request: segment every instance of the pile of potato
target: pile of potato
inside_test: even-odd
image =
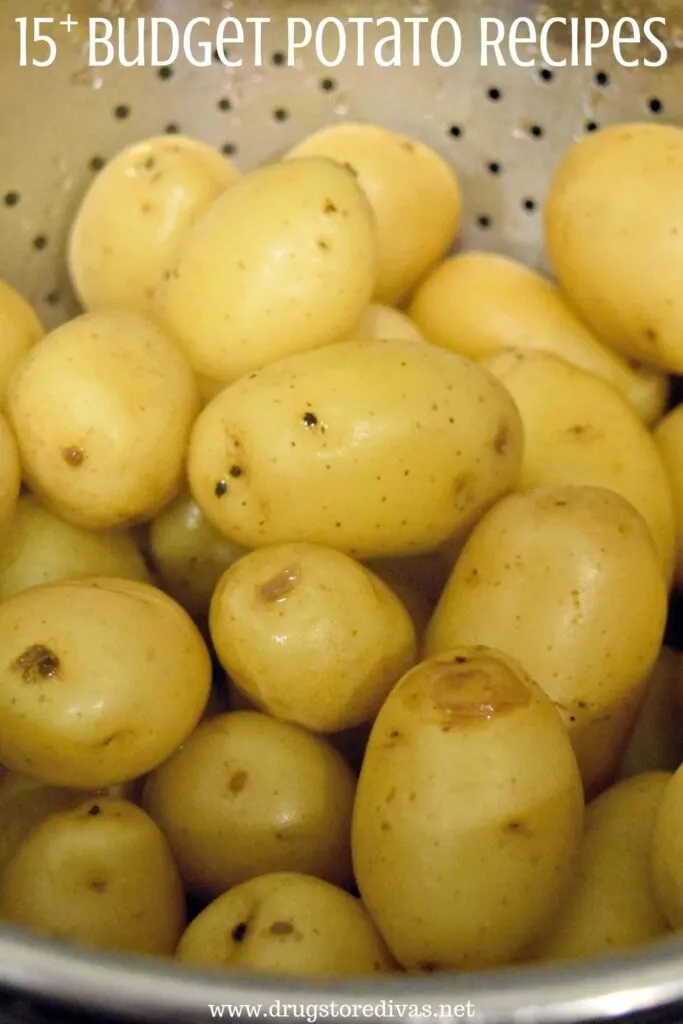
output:
[[[243,174],[204,143],[177,137],[155,138],[126,149],[103,170],[85,196],[69,239],[69,270],[85,314],[47,334],[26,302],[6,283],[0,296],[0,918],[71,943],[134,954],[174,956],[183,964],[314,976],[474,970],[515,963],[583,958],[658,938],[683,927],[683,682],[679,654],[663,646],[670,593],[683,579],[683,406],[669,412],[670,377],[683,373],[683,130],[659,125],[620,126],[597,133],[569,151],[551,183],[545,211],[547,249],[556,284],[503,256],[473,252],[447,256],[458,236],[463,205],[456,172],[422,143],[375,126],[345,124],[322,130],[275,164]]]

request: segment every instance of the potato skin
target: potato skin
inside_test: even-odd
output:
[[[302,871],[345,886],[351,881],[350,848],[350,825],[356,780],[343,758],[323,739],[254,711],[238,711],[220,715],[199,727],[179,751],[149,777],[142,803],[166,835],[187,887],[196,894],[214,896],[253,877],[273,871]]]
[[[398,598],[378,577],[340,552],[306,543],[270,547],[245,556],[222,577],[211,601],[210,632],[219,658],[230,678],[256,708],[319,733],[333,733],[359,726],[373,719],[393,686],[415,662],[417,656],[415,631],[409,614]]]
[[[284,360],[224,390],[198,416],[191,439],[188,468],[191,491],[206,517],[229,539],[251,549],[279,543],[305,541],[337,549],[361,558],[428,553],[476,518],[515,483],[522,458],[522,430],[518,412],[504,388],[476,364],[432,346],[405,341],[348,342]]]
[[[371,209],[351,171],[324,158],[270,165],[252,172],[224,193],[187,235],[169,272],[160,307],[162,322],[183,347],[195,372],[215,382],[230,383],[283,357],[345,340],[371,298],[376,278],[376,232]]]
[[[69,810],[58,812],[39,824],[22,844],[6,870],[0,917],[46,936],[119,953],[172,955],[185,925],[185,903],[178,872],[162,834],[146,814],[130,802],[108,798],[95,798]]]
[[[195,139],[176,135],[150,138],[123,149],[97,176],[84,197],[71,229],[68,250],[68,262],[71,279],[83,308],[89,312],[126,311],[154,318],[163,274],[175,256],[184,237],[197,220],[240,175],[236,167],[212,147]]]
[[[132,314],[104,313],[83,315],[54,331],[30,352],[13,379],[8,398],[9,419],[18,440],[25,478],[34,492],[67,521],[89,529],[103,529],[133,524],[151,517],[181,489],[189,430],[200,405],[197,389],[190,367],[177,347],[157,326]]]
[[[0,604],[0,762],[12,770],[22,772],[52,785],[88,789],[100,788],[132,780],[156,767],[188,737],[201,717],[209,696],[212,664],[200,634],[184,610],[152,586],[134,581],[107,579],[49,584],[27,590]]]
[[[5,417],[0,412],[0,538],[4,540],[16,511],[21,487],[21,465],[19,452],[16,440]]]
[[[35,497],[25,493],[20,497],[0,554],[0,600],[4,600],[31,587],[52,582],[108,576],[151,582],[144,559],[131,534],[124,531],[87,531],[66,522],[41,505]]]
[[[650,852],[651,857],[650,864],[654,896],[660,911],[671,928],[679,931],[683,926],[683,871],[681,867],[683,863],[683,765],[676,771],[665,790],[654,826]]]
[[[643,944],[665,934],[668,928],[655,902],[650,875],[650,852],[655,824],[671,778],[670,772],[642,773],[613,786],[588,805],[576,879],[571,892],[557,919],[534,953],[534,959],[549,961],[587,959]]]
[[[429,656],[462,644],[492,645],[517,659],[563,711],[587,790],[604,785],[617,767],[662,643],[667,609],[667,589],[647,527],[638,513],[622,497],[600,488],[553,487],[505,497],[474,529],[457,563],[427,632],[426,651]]]
[[[382,304],[371,304],[364,312],[349,335],[349,340],[362,341],[385,340],[397,340],[424,341],[424,338],[415,324],[404,312]]]
[[[462,221],[462,197],[459,181],[451,166],[436,152],[417,140],[376,125],[348,123],[325,128],[304,139],[288,154],[288,158],[326,157],[353,168],[359,183],[371,203],[377,226],[379,245],[379,265],[375,296],[378,301],[393,304],[403,297],[444,254],[456,239]]]
[[[9,383],[13,374],[32,346],[45,336],[45,329],[38,316],[26,299],[5,281],[0,280],[0,409],[4,410]]]
[[[571,880],[582,826],[583,796],[579,772],[563,723],[554,705],[517,664],[496,651],[483,648],[458,648],[414,668],[392,691],[373,726],[359,780],[353,820],[352,843],[355,874],[364,901],[394,956],[405,969],[424,972],[480,969],[514,961],[537,938],[557,910]]]
[[[680,286],[682,260],[683,204],[679,184],[683,168],[683,130],[673,126],[644,123],[613,125],[581,140],[565,155],[551,183],[545,208],[545,229],[547,250],[554,274],[574,307],[599,338],[619,352],[675,374],[683,372],[683,297]]]
[[[652,436],[613,387],[591,374],[587,373],[552,355],[538,352],[508,352],[483,361],[485,368],[500,380],[515,401],[524,425],[524,456],[518,485],[520,489],[560,485],[604,487],[622,496],[640,512],[649,527],[666,579],[672,579],[675,554],[675,525],[672,490],[662,459]]]
[[[675,581],[678,588],[683,588],[683,405],[679,405],[662,420],[655,431],[654,437],[666,470],[671,488],[675,515],[676,549]]]
[[[598,340],[578,317],[556,285],[535,271],[508,257],[489,252],[467,252],[444,261],[418,288],[409,307],[409,315],[430,342],[477,360],[511,349],[527,352],[543,351],[561,358],[580,369],[592,373],[617,389],[640,418],[649,426],[657,420],[665,407],[669,390],[667,377],[660,372],[632,365]]]
[[[264,875],[237,886],[214,901],[189,925],[178,947],[176,957],[183,964],[199,968],[218,968],[271,974],[327,978],[392,973],[396,967],[379,933],[358,899],[320,879],[302,874],[282,872]]]

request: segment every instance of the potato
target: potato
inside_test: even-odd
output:
[[[9,382],[14,372],[26,355],[31,347],[45,335],[45,329],[34,310],[24,298],[5,281],[0,280],[0,409],[4,409]]]
[[[666,470],[672,491],[675,514],[676,538],[676,554],[675,581],[679,589],[683,588],[683,405],[679,405],[662,420],[655,432],[655,439]]]
[[[0,601],[31,587],[45,583],[81,579],[97,576],[109,576],[149,582],[149,575],[144,559],[131,535],[123,531],[109,531],[91,532],[69,524],[42,506],[32,495],[24,494],[20,499],[0,553]]]
[[[372,304],[366,309],[350,334],[350,339],[357,341],[392,340],[400,339],[414,341],[421,341],[425,340],[416,326],[405,313],[391,307],[379,304]]]
[[[289,153],[289,158],[327,157],[352,168],[371,204],[376,218],[379,241],[379,268],[375,296],[379,302],[393,303],[406,294],[452,245],[460,229],[462,214],[462,199],[459,181],[451,166],[437,153],[417,140],[376,125],[346,123],[325,128],[304,140]]]
[[[375,227],[370,206],[349,170],[325,159],[277,164],[251,172],[225,192],[189,232],[179,249],[178,258],[169,268],[160,308],[163,323],[182,345],[196,373],[213,381],[229,383],[280,358],[347,339],[371,297],[376,278],[377,247]]]
[[[18,447],[15,439],[4,415],[0,412],[0,537],[5,545],[7,541],[7,534],[14,515],[16,511],[21,487],[21,465]]]
[[[682,264],[679,234],[683,231],[683,200],[679,185],[683,167],[683,130],[666,124],[616,124],[583,139],[565,155],[550,185],[545,210],[547,252],[556,277],[572,304],[598,337],[619,352],[672,373],[683,373],[683,293],[680,286]]]
[[[302,540],[337,549],[361,558],[429,553],[462,526],[476,521],[485,509],[515,484],[522,457],[522,428],[517,410],[504,388],[476,364],[430,345],[405,341],[348,342],[284,360],[224,390],[202,411],[194,427],[189,456],[189,480],[194,497],[207,518],[229,539],[250,549]]]
[[[257,712],[243,711],[226,713],[199,727],[182,748],[149,777],[142,803],[166,835],[187,887],[195,894],[213,896],[258,875],[274,871],[301,871],[344,886],[350,882],[350,824],[355,788],[354,774],[341,756],[321,738]]]
[[[31,350],[11,385],[8,397],[9,417],[18,439],[26,478],[33,490],[65,520],[88,529],[101,529],[126,525],[154,516],[181,488],[187,439],[200,403],[195,382],[185,358],[157,327],[137,316],[113,313],[84,315],[58,329]]]
[[[546,927],[564,897],[573,874],[582,825],[583,797],[579,772],[564,726],[555,706],[518,665],[495,650],[480,648],[458,648],[412,669],[390,694],[373,726],[358,784],[352,831],[353,864],[362,897],[394,956],[404,968],[423,972],[479,969],[515,961]]]
[[[488,359],[483,364],[507,389],[517,405],[524,427],[524,456],[518,487],[527,488],[567,484],[604,487],[622,496],[640,512],[649,528],[667,581],[672,578],[675,555],[675,523],[672,491],[663,462],[652,436],[616,391],[602,380],[546,353],[514,351]]]
[[[245,556],[222,577],[211,602],[210,629],[215,650],[228,675],[256,708],[319,733],[335,733],[372,721],[392,687],[416,661],[416,632],[409,614],[391,589],[372,573],[343,553],[309,544],[291,544],[267,548]]]
[[[653,424],[663,412],[668,396],[668,380],[664,374],[628,362],[602,344],[576,315],[556,285],[531,269],[505,256],[482,252],[468,252],[445,261],[423,282],[414,296],[409,310],[410,316],[424,336],[432,343],[478,360],[512,348],[524,351],[543,351],[561,358],[580,369],[592,373],[617,389],[645,424]]]
[[[89,789],[129,781],[151,770],[169,756],[197,725],[209,697],[212,663],[201,636],[187,614],[169,598],[149,585],[133,581],[105,579],[48,584],[25,591],[0,604],[0,648],[4,655],[0,671],[0,763],[17,772],[23,772],[52,785]]]
[[[247,881],[219,897],[192,922],[182,937],[176,956],[181,963],[195,967],[313,977],[352,977],[393,972],[395,966],[380,935],[360,901],[332,885],[317,878],[295,873],[272,873]]]
[[[174,258],[185,235],[198,219],[228,187],[238,179],[239,173],[231,162],[203,142],[175,135],[147,139],[122,150],[95,179],[83,200],[71,230],[68,249],[68,264],[73,285],[83,308],[92,312],[129,312],[152,317],[155,313],[162,276]]]
[[[430,624],[426,641],[427,655],[434,655],[462,644],[494,646],[519,661],[562,710],[587,790],[604,785],[617,767],[662,642],[667,610],[667,590],[647,527],[639,514],[622,498],[606,489],[583,487],[550,487],[507,497],[478,524],[464,548]]]
[[[664,647],[661,652],[656,665],[648,681],[644,699],[617,773],[617,778],[621,779],[645,772],[676,770],[683,761],[683,720],[677,700],[677,687],[681,672],[681,656],[677,651]]]
[[[683,926],[683,765],[677,769],[667,786],[656,817],[650,850],[650,865],[654,896],[660,911],[671,928],[680,931]]]
[[[0,917],[46,936],[119,953],[154,955],[172,955],[185,925],[185,903],[178,872],[163,836],[148,816],[133,804],[108,798],[98,799],[55,814],[43,822],[26,839],[7,868],[0,906]]]
[[[246,552],[224,538],[207,520],[188,492],[184,492],[155,518],[150,527],[149,539],[151,560],[163,589],[182,605],[194,617],[207,615],[212,595],[223,573]]]
[[[650,852],[655,822],[671,776],[667,773],[654,772],[637,775],[609,789],[588,806],[577,874],[572,891],[556,920],[536,950],[534,958],[546,961],[587,959],[645,943],[666,933],[666,924],[655,902],[650,877]]]

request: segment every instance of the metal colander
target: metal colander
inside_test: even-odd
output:
[[[67,230],[86,187],[110,157],[127,144],[153,134],[180,132],[214,143],[246,170],[281,153],[304,135],[337,119],[375,121],[420,137],[458,167],[465,193],[464,246],[510,253],[533,266],[544,267],[540,214],[551,170],[574,139],[614,121],[654,119],[683,124],[683,5],[671,0],[659,4],[557,0],[557,9],[523,0],[472,3],[467,0],[380,0],[345,4],[338,0],[260,0],[2,0],[0,23],[0,276],[19,288],[51,327],[78,312],[64,267]],[[0,928],[0,985],[94,1010],[100,1020],[106,1011],[145,1021],[207,1021],[210,1004],[248,1004],[254,1006],[325,1004],[378,1005],[377,1016],[387,1015],[388,1001],[429,1007],[429,1019],[438,1019],[441,1006],[470,1002],[483,1022],[543,1022],[606,1019],[683,1000],[683,941],[669,941],[620,959],[564,967],[421,979],[393,979],[366,985],[323,985],[189,974],[166,965],[92,956]],[[181,58],[172,68],[89,68],[83,28],[59,33],[58,59],[49,69],[20,68],[16,16],[64,18],[68,13],[82,24],[89,16],[170,17],[181,27],[192,17],[269,16],[262,68],[244,47],[245,67],[229,70],[216,59],[209,68],[195,68]],[[567,17],[665,16],[668,61],[658,69],[620,67],[609,48],[596,55],[592,67],[549,68],[530,45],[523,54],[535,67],[481,67],[478,42],[480,17],[495,16],[507,22],[524,15],[539,24],[556,14]],[[354,59],[333,68],[323,66],[310,48],[290,68],[285,57],[285,21],[292,14],[315,22],[327,16],[456,17],[463,31],[464,51],[457,66],[444,70],[425,54],[419,68],[357,67]],[[553,33],[553,56],[566,57],[569,35]],[[653,56],[645,45],[639,56]]]

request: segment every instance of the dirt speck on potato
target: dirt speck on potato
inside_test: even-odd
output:
[[[55,678],[59,675],[60,661],[57,655],[47,647],[41,644],[34,644],[25,650],[12,664],[12,670],[20,672],[23,680],[28,683],[36,683]]]
[[[62,458],[68,465],[74,468],[80,467],[85,461],[86,456],[83,448],[75,446],[69,446],[62,449]]]

